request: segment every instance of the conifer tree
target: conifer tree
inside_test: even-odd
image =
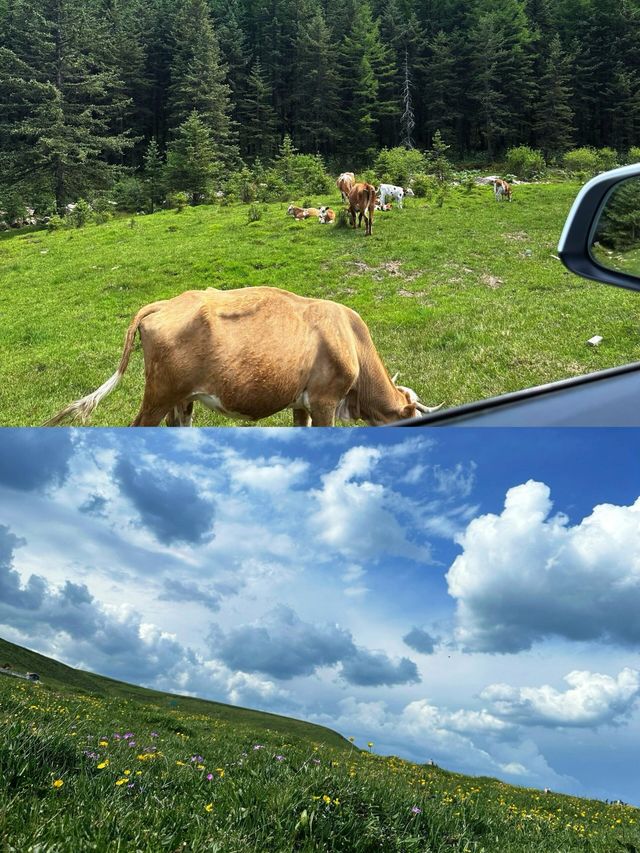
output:
[[[182,126],[195,110],[202,122],[208,129],[218,157],[229,164],[236,162],[238,158],[235,134],[231,124],[230,88],[226,81],[226,68],[222,62],[219,45],[214,31],[206,0],[182,0],[182,4],[176,17],[173,34],[175,47],[171,69],[169,110],[173,126]]]
[[[461,95],[456,66],[453,37],[441,30],[433,38],[429,44],[429,57],[427,63],[428,95],[426,107],[426,127],[430,135],[437,130],[450,142],[455,139],[455,129],[460,116],[460,105]]]
[[[164,199],[166,187],[165,174],[165,167],[157,141],[154,138],[149,144],[144,156],[144,176],[147,189],[151,212],[153,213],[157,207],[159,207]]]
[[[571,66],[571,58],[564,52],[558,34],[552,37],[549,53],[539,81],[539,94],[536,106],[536,118],[534,122],[535,141],[538,147],[542,149],[546,157],[565,151],[570,147],[573,135],[573,111],[570,105],[572,93],[570,84]]]
[[[216,157],[216,148],[209,128],[195,109],[177,130],[174,139],[170,142],[167,152],[167,174],[169,183],[172,189],[186,192],[189,196],[192,204],[197,205],[204,201],[215,177],[221,170],[222,164]]]
[[[277,124],[275,112],[272,103],[272,91],[262,69],[260,62],[256,60],[246,83],[246,92],[239,109],[239,115],[240,137],[242,153],[252,159],[259,157],[269,159],[274,156],[277,148]]]
[[[307,151],[327,153],[331,150],[335,140],[334,131],[336,110],[338,105],[337,82],[330,31],[320,7],[311,13],[312,4],[309,4],[310,17],[300,16],[295,45],[297,70],[292,99],[291,128],[296,141]]]

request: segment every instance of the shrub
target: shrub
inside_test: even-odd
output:
[[[432,150],[427,155],[430,171],[440,183],[446,182],[451,179],[453,169],[452,165],[447,156],[447,151],[451,148],[444,141],[438,129],[433,136]]]
[[[64,218],[57,214],[53,214],[49,219],[47,223],[47,230],[50,232],[54,232],[65,228],[67,224]]]
[[[334,228],[346,228],[351,226],[351,219],[349,213],[345,208],[341,208],[341,209],[337,211],[336,216],[334,223]]]
[[[189,195],[185,192],[181,192],[175,191],[168,194],[164,205],[169,209],[173,209],[177,212],[181,212],[189,202]]]
[[[604,147],[597,150],[598,164],[599,171],[607,171],[614,168],[618,165],[618,155],[616,151],[609,147]]]
[[[380,151],[374,163],[374,172],[379,181],[401,186],[408,186],[415,175],[426,171],[427,165],[426,159],[423,153],[415,149],[406,149],[402,147],[396,147],[391,149],[385,148]]]
[[[255,201],[257,197],[258,189],[255,177],[251,170],[245,165],[240,171],[234,175],[232,181],[230,182],[229,189],[241,202],[248,203]]]
[[[93,200],[92,204],[93,212],[93,218],[96,224],[103,224],[108,221],[113,217],[113,208],[115,204],[103,195]]]
[[[261,208],[255,204],[251,204],[248,210],[248,224],[259,221],[262,217],[263,213]]]
[[[78,228],[84,227],[91,219],[93,214],[92,206],[84,199],[80,198],[76,204],[74,209],[65,217],[71,226]]]
[[[132,176],[122,178],[116,182],[113,188],[113,197],[118,210],[128,212],[134,212],[145,209],[148,204],[148,193],[147,189],[142,181]]]
[[[540,151],[533,149],[528,146],[518,146],[508,150],[506,156],[506,169],[516,175],[523,180],[531,180],[543,174],[546,167],[544,156]]]
[[[296,194],[294,190],[289,188],[275,170],[271,169],[264,173],[262,181],[258,184],[257,191],[257,200],[264,202],[275,201],[286,201]]]
[[[594,149],[587,147],[583,147],[566,153],[564,156],[564,167],[570,174],[577,175],[592,175],[597,173],[599,169],[599,163],[598,154]]]
[[[410,185],[416,197],[420,197],[423,198],[431,196],[435,188],[436,179],[430,175],[419,173],[413,179]]]
[[[319,155],[298,154],[289,137],[285,136],[277,158],[272,169],[265,174],[268,182],[269,172],[283,185],[288,189],[290,195],[298,195],[305,192],[322,193],[328,192],[332,185],[332,181],[326,171],[323,158]]]
[[[640,147],[636,146],[632,146],[629,150],[626,159],[627,164],[638,163],[640,162]]]

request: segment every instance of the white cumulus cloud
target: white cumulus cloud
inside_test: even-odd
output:
[[[640,645],[640,498],[630,506],[600,504],[578,524],[570,525],[565,515],[553,515],[549,488],[544,483],[529,481],[508,490],[501,514],[490,513],[474,518],[456,539],[463,549],[446,574],[450,596],[456,599],[457,639],[468,651],[503,652],[512,653],[528,649],[537,641],[554,636],[575,640],[598,640],[628,645]]]

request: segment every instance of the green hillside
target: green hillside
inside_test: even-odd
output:
[[[0,639],[0,666],[9,662],[17,673],[36,672],[47,689],[78,695],[86,694],[96,698],[129,700],[143,706],[147,705],[159,708],[168,708],[181,714],[195,714],[261,729],[304,737],[339,749],[349,747],[347,741],[336,733],[326,728],[302,721],[201,699],[164,693],[137,686],[73,668],[32,651]]]
[[[333,299],[356,309],[367,323],[386,366],[429,405],[454,405],[640,359],[637,329],[638,301],[634,294],[576,278],[554,257],[564,221],[579,185],[562,183],[517,186],[512,204],[495,203],[490,188],[454,189],[441,209],[420,199],[409,199],[404,209],[376,215],[372,237],[315,221],[296,222],[286,215],[286,204],[264,204],[260,221],[247,223],[247,205],[202,206],[50,233],[46,231],[0,235],[0,313],[4,321],[0,350],[0,425],[21,426],[41,424],[66,404],[97,388],[116,371],[127,326],[141,305],[192,289],[273,285],[307,296]],[[123,426],[133,421],[142,397],[144,371],[138,344],[121,386],[100,404],[91,421],[98,426]],[[232,424],[197,404],[195,422],[199,426]],[[290,411],[261,421],[262,425],[292,424]],[[590,347],[585,343],[596,333],[604,338],[600,347]],[[340,201],[330,196],[309,199],[316,204]]]
[[[0,659],[16,668],[39,672],[41,683],[0,675],[0,849],[25,853],[76,853],[80,851],[190,851],[194,853],[321,853],[446,853],[636,853],[640,848],[639,810],[633,808],[510,786],[492,779],[469,777],[361,750],[327,729],[283,718],[150,691],[79,671],[2,641]]]

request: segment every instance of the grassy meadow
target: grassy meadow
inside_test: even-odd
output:
[[[18,657],[38,670],[44,681],[35,684],[0,674],[0,849],[17,853],[84,851],[207,851],[211,853],[287,853],[291,851],[339,851],[343,853],[449,853],[456,850],[466,853],[636,853],[640,848],[640,811],[634,808],[515,787],[490,779],[467,777],[436,767],[375,755],[375,745],[361,749],[327,729],[252,711],[249,719],[242,710],[188,698],[157,693],[73,670],[0,641],[0,652],[19,672]]]
[[[443,402],[449,406],[640,359],[639,303],[634,294],[579,279],[566,271],[554,256],[564,220],[579,188],[575,183],[516,186],[513,204],[495,202],[490,188],[454,189],[441,209],[420,199],[407,199],[405,209],[376,214],[373,236],[311,221],[296,222],[285,215],[287,204],[264,205],[262,219],[249,224],[246,205],[200,207],[114,220],[104,225],[52,232],[13,232],[0,236],[0,425],[38,425],[70,401],[92,391],[114,372],[120,357],[124,333],[134,313],[147,302],[210,286],[225,289],[264,284],[345,303],[360,312],[387,367],[431,405]],[[123,383],[95,412],[93,424],[107,426],[127,425],[136,414],[144,385],[139,344]],[[200,407],[195,415],[197,426],[233,423]],[[291,412],[284,412],[260,423],[278,425],[291,423]],[[585,344],[595,333],[604,336],[601,346],[593,349]]]

